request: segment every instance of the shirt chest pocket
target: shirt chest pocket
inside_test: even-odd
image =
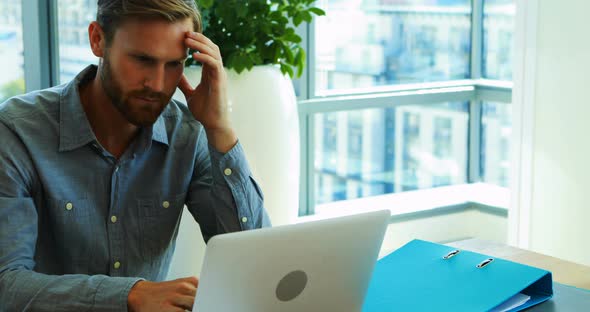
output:
[[[179,223],[186,197],[186,193],[169,196],[156,196],[138,199],[138,213],[141,232],[141,237],[142,255],[147,259],[157,259],[164,255],[175,240],[177,235]]]

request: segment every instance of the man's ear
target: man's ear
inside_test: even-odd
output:
[[[105,34],[101,26],[95,21],[93,21],[88,28],[89,40],[92,51],[95,56],[99,57],[103,57],[106,45],[106,39]]]

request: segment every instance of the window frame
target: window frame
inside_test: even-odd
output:
[[[25,86],[26,92],[52,87],[58,83],[59,67],[58,30],[57,23],[57,1],[35,0],[27,1],[21,0],[22,15],[24,62]]]
[[[293,82],[299,86],[298,105],[300,121],[301,151],[300,194],[299,217],[315,215],[314,149],[315,145],[314,131],[314,115],[319,113],[347,111],[372,108],[391,108],[403,105],[435,105],[444,102],[458,101],[469,102],[469,117],[467,182],[471,184],[481,182],[480,168],[481,136],[481,114],[483,102],[494,102],[510,104],[512,100],[512,82],[486,79],[482,77],[483,66],[484,0],[472,0],[471,26],[470,79],[417,84],[375,87],[365,90],[351,90],[347,92],[319,95],[315,95],[315,63],[313,59],[315,52],[315,22],[300,26],[298,32],[303,39],[303,43],[307,53],[307,64],[301,77]]]

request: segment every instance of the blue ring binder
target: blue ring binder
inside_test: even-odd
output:
[[[362,312],[413,311],[440,311],[449,307],[454,312],[468,312],[489,311],[520,293],[531,297],[527,302],[509,311],[519,311],[546,301],[553,296],[552,277],[551,272],[525,265],[464,250],[457,252],[456,248],[420,240],[414,240],[379,260],[376,264],[363,307]],[[479,269],[477,263],[483,266]],[[452,261],[447,260],[452,257]]]

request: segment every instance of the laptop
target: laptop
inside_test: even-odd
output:
[[[320,311],[359,312],[361,308],[390,217],[389,209],[317,221],[219,235],[215,236],[208,242],[193,311],[208,312],[254,312],[279,311],[283,312]]]

